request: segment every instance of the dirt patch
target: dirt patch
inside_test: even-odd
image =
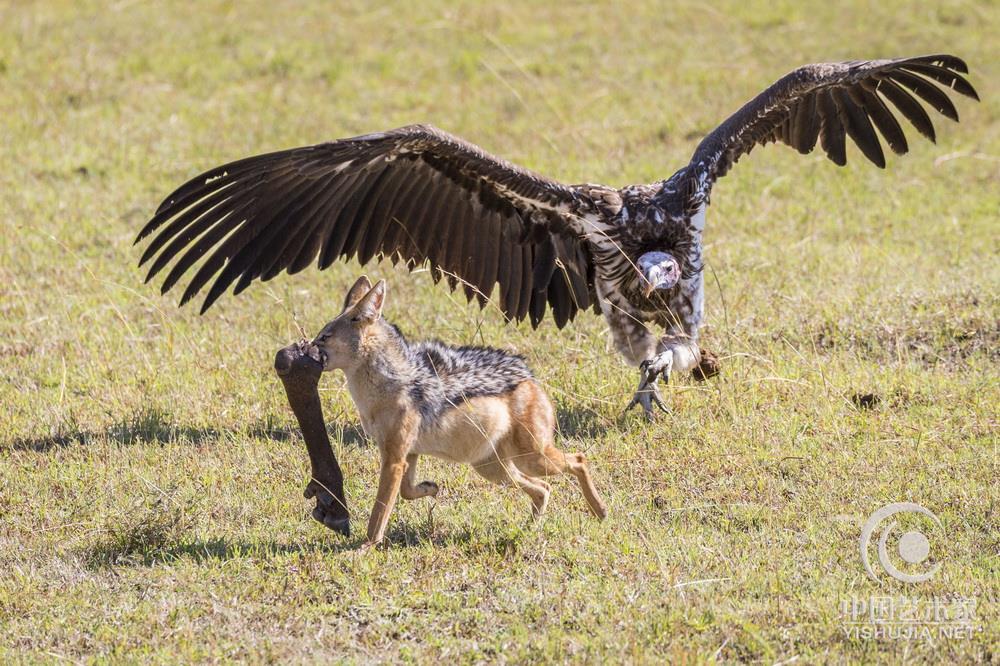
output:
[[[826,322],[811,329],[809,339],[818,350],[849,350],[870,358],[889,361],[900,359],[916,360],[925,366],[956,366],[975,356],[982,356],[989,362],[1000,361],[1000,321],[987,322],[974,320],[947,322],[912,321],[895,324],[880,323],[874,326],[863,326],[859,322],[845,321],[834,323]]]
[[[0,344],[0,357],[26,357],[34,354],[37,349],[37,345],[32,345],[26,342],[19,341],[14,343],[4,344]]]
[[[872,410],[879,406],[882,402],[882,397],[875,393],[856,393],[851,396],[852,403],[860,409],[865,410]]]
[[[801,346],[804,351],[808,349],[852,352],[860,356],[883,362],[915,361],[926,367],[953,367],[977,361],[996,362],[1000,359],[1000,318],[997,314],[1000,303],[971,293],[935,299],[915,300],[906,304],[890,304],[874,310],[869,308],[835,320],[830,319],[805,321],[800,328],[778,331],[774,336]]]

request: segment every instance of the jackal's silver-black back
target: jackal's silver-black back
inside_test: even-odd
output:
[[[514,390],[524,381],[534,379],[533,375],[522,356],[493,348],[476,346],[453,346],[437,341],[408,342],[397,327],[389,325],[400,346],[406,367],[382,367],[381,372],[394,375],[405,383],[414,405],[425,419],[435,416],[472,398],[488,396],[501,396]]]

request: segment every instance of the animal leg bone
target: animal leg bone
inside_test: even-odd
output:
[[[316,505],[311,517],[335,531],[349,537],[349,515],[343,489],[343,475],[332,449],[326,429],[317,385],[323,370],[318,348],[304,341],[292,344],[278,351],[274,364],[275,371],[283,383],[289,403],[301,427],[311,464],[311,478],[304,491],[304,496],[308,499],[315,497]]]

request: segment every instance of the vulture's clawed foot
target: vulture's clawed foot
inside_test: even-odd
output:
[[[346,509],[328,489],[321,483],[314,479],[309,482],[304,491],[304,497],[307,499],[316,498],[316,505],[311,514],[314,519],[329,528],[345,536],[350,536],[349,517],[346,516]]]
[[[671,351],[667,351],[651,359],[644,361],[640,364],[640,381],[637,389],[633,397],[625,409],[626,412],[638,404],[642,407],[647,420],[654,421],[655,417],[654,405],[665,413],[669,411],[662,398],[657,381],[661,375],[668,383],[673,362],[673,355]]]

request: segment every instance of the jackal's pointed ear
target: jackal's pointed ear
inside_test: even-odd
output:
[[[360,321],[373,322],[377,320],[381,317],[383,307],[386,293],[386,282],[380,279],[353,307],[353,318]]]
[[[347,293],[344,304],[343,309],[345,311],[355,305],[366,294],[371,290],[372,286],[367,276],[361,275]]]

